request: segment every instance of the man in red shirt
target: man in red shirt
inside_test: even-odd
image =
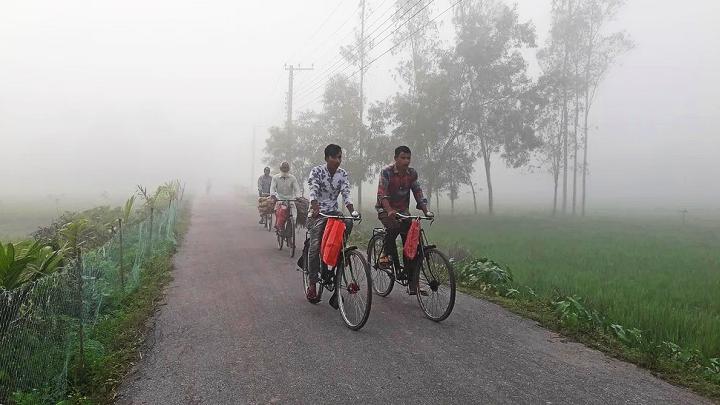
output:
[[[376,209],[378,213],[378,218],[386,229],[384,244],[384,255],[378,260],[381,267],[389,268],[392,262],[397,270],[401,268],[395,241],[398,235],[402,236],[403,244],[405,242],[410,225],[409,221],[398,221],[397,213],[409,214],[410,192],[412,192],[417,203],[416,208],[422,210],[426,216],[432,216],[427,207],[427,201],[418,182],[418,174],[415,169],[409,167],[411,160],[411,150],[406,146],[400,146],[395,149],[394,163],[386,167],[381,171],[378,188]],[[409,277],[409,295],[417,295],[417,259],[421,257],[419,255],[413,260],[404,260],[406,273],[399,273],[397,278]]]

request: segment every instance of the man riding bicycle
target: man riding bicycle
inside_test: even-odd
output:
[[[354,206],[351,200],[351,190],[349,177],[346,171],[339,167],[342,160],[342,150],[340,146],[331,143],[324,150],[326,164],[314,167],[309,174],[308,183],[312,220],[308,223],[309,235],[309,259],[308,268],[310,284],[306,293],[309,300],[315,299],[317,295],[316,285],[319,279],[318,275],[321,269],[320,251],[322,238],[327,222],[327,218],[320,217],[320,213],[328,215],[342,215],[338,205],[338,196],[342,195],[343,202],[352,216],[357,218],[361,215],[354,210]],[[352,221],[346,221],[345,237],[349,236],[353,225]]]
[[[270,189],[272,180],[272,176],[270,176],[270,168],[265,166],[264,170],[264,174],[258,178],[257,185],[259,197],[268,197],[270,194]],[[262,213],[260,215],[260,219],[259,223],[264,224],[265,219]]]
[[[410,225],[409,221],[398,221],[397,213],[409,215],[410,194],[411,190],[417,204],[416,208],[422,210],[426,216],[434,216],[427,208],[428,203],[419,184],[417,171],[409,166],[411,161],[411,150],[406,146],[400,146],[395,149],[394,156],[394,164],[387,166],[381,171],[378,188],[376,209],[378,213],[378,218],[386,229],[383,248],[384,254],[379,258],[378,263],[381,268],[389,268],[393,263],[396,269],[401,269],[396,244],[397,235],[401,235],[403,243],[405,243]],[[417,256],[412,260],[404,260],[405,272],[399,274],[408,278],[408,294],[417,295],[417,271],[419,267],[417,261],[421,257]]]
[[[283,203],[277,200],[295,200],[301,196],[301,192],[299,184],[295,176],[290,173],[290,167],[289,162],[285,161],[280,164],[280,173],[272,177],[270,189],[270,197],[275,203],[275,209],[276,213]],[[293,217],[297,218],[297,210],[295,205],[292,201],[287,204]],[[276,228],[281,229],[285,225],[276,220]],[[275,218],[279,218],[277,213]]]

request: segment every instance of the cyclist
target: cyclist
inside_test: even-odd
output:
[[[301,191],[296,177],[290,173],[290,166],[287,161],[283,161],[280,166],[280,173],[272,177],[270,189],[270,197],[275,203],[275,211],[279,210],[282,203],[277,200],[295,200],[301,196]],[[297,214],[296,205],[292,202],[288,203],[293,217],[296,218]],[[276,223],[276,228],[279,229],[285,224]]]
[[[378,218],[386,229],[383,249],[384,253],[377,261],[381,268],[389,268],[393,263],[396,269],[401,269],[395,240],[398,235],[402,236],[403,243],[405,243],[410,224],[408,221],[398,221],[397,213],[409,215],[410,193],[411,191],[417,204],[416,208],[422,210],[426,216],[433,216],[432,212],[428,211],[428,203],[419,184],[417,171],[409,166],[411,161],[411,150],[406,146],[398,146],[394,152],[394,164],[388,165],[381,171],[378,185],[376,209],[378,213]],[[417,262],[418,256],[412,260],[405,260],[405,273],[400,272],[398,278],[408,277],[408,294],[417,295],[417,271],[419,267]]]
[[[272,178],[270,175],[270,168],[265,166],[264,170],[264,174],[258,178],[257,185],[259,197],[266,197],[270,195],[270,190]],[[260,213],[260,219],[259,224],[264,224],[265,220],[263,215],[264,214]]]
[[[338,205],[338,196],[342,195],[343,202],[346,207],[353,217],[359,218],[360,214],[355,209],[350,196],[351,192],[350,181],[347,171],[339,167],[342,160],[342,150],[340,146],[333,144],[328,144],[324,151],[326,164],[314,167],[309,174],[308,183],[312,220],[308,224],[309,234],[309,260],[308,267],[310,285],[307,292],[307,298],[312,300],[317,297],[316,285],[321,267],[320,258],[320,250],[323,233],[327,222],[327,218],[320,217],[320,213],[328,215],[342,215]],[[346,229],[345,236],[349,235],[352,229],[352,221],[346,221]]]

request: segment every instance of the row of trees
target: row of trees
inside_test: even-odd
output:
[[[524,52],[537,46],[533,23],[520,21],[517,10],[498,0],[466,0],[456,4],[452,21],[456,34],[452,46],[446,46],[439,38],[438,26],[429,7],[405,0],[396,0],[397,16],[412,15],[412,20],[396,21],[393,52],[401,57],[395,76],[402,89],[389,99],[370,103],[363,120],[364,105],[359,84],[354,78],[339,74],[330,78],[324,90],[321,112],[304,111],[293,124],[291,136],[287,128],[271,127],[265,150],[268,163],[275,165],[284,160],[290,161],[297,173],[305,174],[318,159],[325,144],[335,142],[345,147],[344,164],[361,195],[363,182],[371,180],[378,167],[387,162],[391,145],[406,144],[413,150],[414,164],[421,172],[430,199],[446,192],[453,206],[462,186],[469,186],[475,199],[477,189],[472,181],[475,162],[480,161],[484,170],[489,214],[494,210],[492,163],[498,156],[510,167],[544,168],[552,175],[555,193],[553,212],[585,211],[589,116],[598,86],[617,57],[632,46],[623,32],[605,33],[607,24],[614,18],[624,0],[553,0],[551,11],[553,18],[548,42],[536,54],[543,72],[536,79],[529,75]],[[341,50],[350,63],[356,62],[365,45],[362,37],[356,43]]]

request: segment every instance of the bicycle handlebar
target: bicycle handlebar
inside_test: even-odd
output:
[[[320,211],[319,216],[326,218],[331,219],[350,220],[357,221],[363,220],[361,216],[355,217],[351,216],[335,215],[330,215],[321,212]]]
[[[409,219],[426,220],[433,221],[435,220],[435,216],[422,216],[418,215],[418,216],[409,215],[405,215],[400,213],[396,213],[397,217],[398,217],[402,219]]]

